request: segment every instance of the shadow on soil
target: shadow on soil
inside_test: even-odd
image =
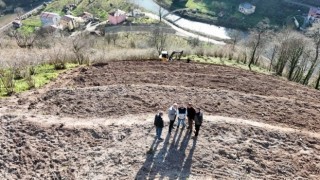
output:
[[[173,134],[168,134],[163,142],[160,142],[155,139],[150,147],[149,151],[147,153],[146,159],[144,163],[137,173],[135,178],[136,180],[147,179],[162,179],[166,178],[173,179],[187,179],[191,172],[192,159],[196,146],[197,140],[192,138],[193,143],[187,157],[186,152],[189,142],[191,138],[191,133],[188,133],[188,131],[180,130],[177,128],[170,143],[170,138]],[[156,153],[158,147],[160,143],[164,143],[163,144],[162,148]]]

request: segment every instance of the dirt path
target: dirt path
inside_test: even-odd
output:
[[[139,124],[147,124],[151,126],[153,122],[154,114],[135,114],[118,117],[98,118],[81,118],[65,117],[49,115],[29,114],[28,113],[16,112],[15,115],[18,116],[23,117],[24,120],[48,126],[59,124],[63,124],[64,127],[69,128],[95,128],[103,126],[118,125],[123,125],[127,126]],[[252,120],[228,117],[205,115],[204,121],[209,122],[215,124],[231,124],[245,126],[250,126],[267,130],[272,131],[276,131],[284,133],[288,133],[299,134],[306,136],[320,139],[320,132],[312,132],[288,127],[269,124]],[[164,117],[165,122],[169,121],[167,117]]]
[[[167,126],[163,131],[164,142],[155,141],[151,122],[152,115],[140,116],[142,115],[105,119],[70,119],[51,116],[13,115],[2,115],[1,120],[0,137],[6,139],[1,139],[0,160],[0,178],[9,179],[16,179],[36,177],[40,179],[56,178],[81,179],[174,179],[215,179],[220,178],[225,179],[246,178],[255,179],[264,177],[268,179],[293,178],[317,179],[320,175],[320,168],[317,163],[320,159],[320,140],[311,136],[306,136],[305,132],[299,133],[291,133],[290,130],[255,122],[229,118],[217,117],[207,117],[205,124],[202,128],[198,140],[192,139],[191,135],[184,130],[180,129],[174,130],[173,134],[167,134]]]

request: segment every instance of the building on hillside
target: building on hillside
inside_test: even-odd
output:
[[[247,2],[243,3],[242,2],[239,6],[238,10],[242,13],[246,15],[247,15],[251,14],[255,12],[256,6],[253,5]]]
[[[140,17],[146,15],[139,9],[134,9],[128,13],[127,16],[132,17]]]
[[[308,17],[308,21],[311,23],[320,23],[320,8],[312,7],[309,9]]]
[[[61,19],[60,15],[56,13],[46,12],[42,12],[40,16],[41,22],[43,27],[48,26],[54,25],[57,26],[59,25]]]
[[[111,24],[116,25],[121,23],[125,21],[127,17],[125,12],[121,10],[118,9],[109,13],[109,17],[108,19]]]
[[[94,17],[91,13],[85,12],[80,16],[82,18],[84,22],[87,22],[92,21],[92,20]]]
[[[66,15],[62,17],[60,22],[61,26],[61,27],[63,30],[67,29],[71,31],[79,27],[79,23],[77,19],[78,19],[77,17],[70,15]]]
[[[22,26],[22,22],[19,20],[14,20],[12,23],[13,28],[20,28]]]

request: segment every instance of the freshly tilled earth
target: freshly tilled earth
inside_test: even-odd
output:
[[[0,179],[263,179],[320,179],[320,115],[319,92],[315,90],[272,76],[259,74],[231,67],[181,62],[165,63],[154,61],[117,61],[86,67],[81,67],[63,74],[54,82],[39,90],[29,92],[7,99],[0,99],[0,146]],[[171,135],[167,133],[168,123],[165,115],[165,126],[163,134],[164,142],[155,141],[152,115],[159,110],[166,110],[173,102],[184,103],[191,102],[202,109],[206,117],[198,138],[194,139],[186,130],[175,129]],[[101,123],[101,119],[110,123],[93,126],[94,122]],[[224,117],[237,118],[230,124]],[[242,119],[252,123],[244,124]],[[212,115],[221,117],[210,119]],[[150,115],[146,120],[144,114]],[[116,122],[113,118],[121,118]],[[266,127],[261,126],[264,122]],[[254,123],[259,122],[259,126]]]
[[[240,69],[222,66],[182,63],[163,63],[155,61],[125,61],[121,62],[111,62],[103,65],[81,68],[76,70],[77,76],[66,77],[63,86],[67,88],[49,90],[28,107],[46,113],[66,116],[93,117],[103,117],[152,112],[159,110],[166,110],[173,102],[184,103],[191,102],[202,109],[207,113],[223,116],[257,120],[265,122],[276,123],[286,126],[301,128],[319,132],[320,108],[319,100],[320,92],[297,84],[282,80],[276,77],[258,74]],[[60,87],[57,83],[55,87]]]
[[[126,179],[195,179],[216,178],[229,179],[242,179],[256,178],[277,179],[281,178],[290,179],[296,178],[309,179],[317,179],[320,174],[320,146],[319,139],[312,138],[297,134],[290,134],[257,128],[231,124],[224,124],[207,122],[201,130],[200,136],[196,141],[186,130],[175,129],[172,134],[167,134],[167,126],[163,132],[164,142],[155,141],[153,128],[148,124],[118,125],[102,126],[94,128],[78,127],[65,127],[61,124],[47,126],[32,122],[27,122],[22,118],[14,116],[2,116],[0,133],[1,137],[0,164],[1,170],[0,178],[5,179]]]

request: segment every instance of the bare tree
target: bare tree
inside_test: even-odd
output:
[[[162,30],[161,28],[156,28],[153,32],[149,40],[150,41],[150,45],[154,47],[155,47],[159,54],[160,54],[163,49],[164,49],[166,44],[167,36]]]
[[[18,7],[14,9],[14,13],[16,14],[19,19],[21,19],[21,17],[24,13],[24,12],[23,8],[19,7]]]
[[[310,67],[303,81],[304,86],[309,84],[309,81],[313,74],[317,64],[318,64],[320,45],[320,25],[315,25],[314,27],[310,29],[309,35],[313,40],[314,46],[314,50],[315,52],[313,60],[312,59]],[[320,74],[319,72],[319,77],[317,82],[319,85],[320,78]]]
[[[72,50],[76,58],[77,62],[77,63],[82,64],[87,63],[89,60],[88,52],[91,46],[92,48],[94,44],[94,43],[93,39],[81,34],[80,37],[76,37],[72,39]]]
[[[240,31],[236,30],[232,30],[229,35],[231,39],[230,39],[232,46],[232,51],[236,50],[235,49],[236,44],[241,40],[242,35]]]
[[[277,40],[276,45],[274,51],[278,54],[272,56],[277,56],[277,60],[274,68],[277,75],[282,76],[284,72],[287,72],[287,79],[291,81],[301,82],[306,69],[306,65],[308,64],[309,59],[308,54],[306,54],[307,45],[307,41],[306,37],[301,34],[290,29],[284,29],[274,38]]]
[[[288,52],[290,48],[288,41],[289,41],[290,37],[290,31],[287,29],[285,29],[280,32],[276,38],[278,40],[279,44],[277,52],[278,52],[278,56],[277,61],[275,67],[274,66],[277,75],[282,76],[284,70],[287,64],[289,58],[288,54],[289,54]]]
[[[306,44],[303,38],[295,36],[295,37],[291,39],[288,43],[289,43],[289,49],[288,53],[289,57],[289,61],[288,66],[289,64],[288,71],[288,75],[287,77],[290,81],[294,80],[293,76],[296,70],[301,71],[301,67],[298,66],[299,64],[300,59],[304,51]]]
[[[38,34],[26,34],[20,33],[17,31],[13,31],[11,35],[15,38],[17,45],[21,48],[31,48],[33,47],[35,42],[38,38]]]
[[[161,6],[159,6],[158,14],[159,18],[159,21],[161,24],[162,20],[163,12],[164,12]]]
[[[248,46],[250,49],[250,57],[248,66],[251,71],[251,65],[256,63],[259,58],[258,56],[257,58],[257,52],[264,46],[268,30],[269,26],[269,24],[268,20],[265,20],[258,23],[255,29],[252,30],[251,33],[250,37],[248,41]]]

